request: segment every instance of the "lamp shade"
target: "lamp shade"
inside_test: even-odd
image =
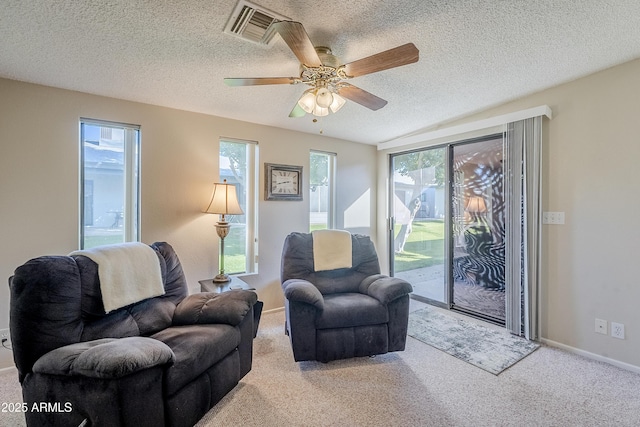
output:
[[[326,116],[329,114],[329,108],[324,108],[317,104],[316,104],[312,112],[313,115],[321,117]]]
[[[333,97],[332,93],[326,88],[324,87],[319,89],[318,90],[316,96],[316,104],[322,108],[329,108],[329,107],[333,102]]]
[[[487,208],[484,199],[480,196],[471,196],[465,208],[465,211],[471,213],[483,213],[487,212]]]
[[[331,112],[336,113],[346,102],[346,100],[342,97],[336,93],[333,93],[333,100],[330,106]]]
[[[207,213],[225,215],[241,215],[243,212],[239,204],[236,192],[236,186],[232,184],[227,184],[225,179],[223,183],[214,183],[213,193],[212,194],[211,199],[205,211]]]
[[[315,106],[315,95],[313,89],[309,89],[304,92],[302,96],[298,102],[298,105],[307,113],[312,113]]]

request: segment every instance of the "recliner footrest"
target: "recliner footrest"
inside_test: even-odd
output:
[[[106,379],[119,378],[148,368],[174,362],[174,352],[163,342],[151,338],[141,337],[127,337],[125,338],[108,338],[73,344],[55,349],[41,357],[33,366],[34,373],[69,376],[80,376]]]

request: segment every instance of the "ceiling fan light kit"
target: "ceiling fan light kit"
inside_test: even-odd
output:
[[[344,81],[352,78],[417,62],[419,58],[419,51],[411,42],[344,65],[334,56],[329,48],[322,46],[314,47],[301,23],[292,21],[279,21],[271,24],[270,28],[279,34],[299,60],[301,71],[299,77],[246,78],[225,78],[224,82],[230,86],[241,86],[279,84],[294,84],[303,83],[312,87],[303,93],[288,117],[302,117],[306,113],[321,117],[328,115],[330,111],[335,113],[346,104],[346,98],[375,111],[385,106],[387,101]]]
[[[315,116],[325,116],[329,114],[329,111],[336,113],[346,103],[345,99],[336,93],[330,90],[326,87],[326,83],[318,83],[319,87],[306,90],[298,101],[298,105],[307,113],[312,114]]]

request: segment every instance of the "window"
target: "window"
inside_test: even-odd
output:
[[[336,154],[317,151],[311,151],[310,156],[310,187],[309,192],[310,214],[310,231],[321,229],[330,229],[335,227],[335,174]]]
[[[231,224],[229,233],[225,239],[225,269],[228,274],[257,273],[257,175],[256,171],[258,163],[257,158],[257,143],[249,141],[242,141],[225,138],[220,140],[220,157],[219,161],[220,181],[226,179],[227,183],[236,185],[237,195],[244,215],[231,215],[226,218]]]
[[[101,245],[137,241],[139,237],[139,156],[140,130],[138,126],[82,119],[80,123],[81,163],[81,207],[80,248],[85,249]]]

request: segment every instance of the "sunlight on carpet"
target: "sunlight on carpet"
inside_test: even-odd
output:
[[[466,321],[451,315],[441,313],[432,308],[426,308],[410,313],[408,335],[447,353],[493,374],[497,375],[534,351],[539,348],[539,344],[511,334],[506,330],[495,330],[470,321]]]

